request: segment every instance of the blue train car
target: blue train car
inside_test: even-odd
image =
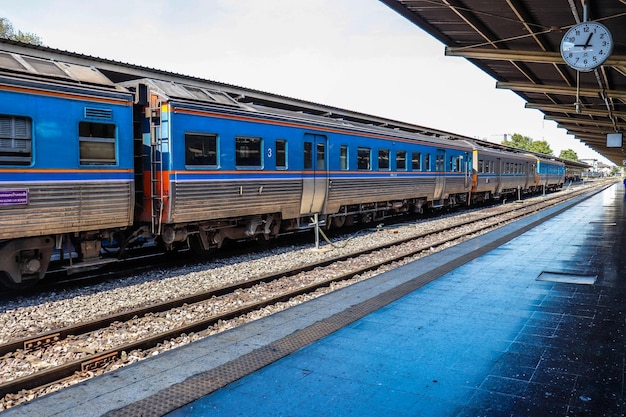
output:
[[[537,176],[536,184],[538,188],[553,191],[562,188],[565,181],[565,163],[551,159],[542,158],[534,155],[528,155],[535,159],[537,168],[536,172]]]
[[[100,241],[107,232],[130,226],[133,222],[134,192],[132,126],[132,95],[112,83],[94,68],[19,55],[0,52],[0,59],[3,64],[0,70],[0,267],[5,283],[20,284],[30,279],[38,279],[45,273],[53,249],[71,244],[83,259],[94,258],[100,255]]]
[[[207,85],[190,85],[144,78],[122,85],[136,92],[145,122],[141,136],[146,154],[150,155],[144,166],[143,180],[144,199],[139,220],[151,223],[152,231],[167,245],[189,240],[192,246],[204,250],[220,246],[224,240],[256,237],[268,238],[283,232],[309,226],[311,215],[319,214],[327,226],[378,220],[392,213],[466,203],[471,189],[471,147],[465,142],[444,140],[378,127],[239,102]]]

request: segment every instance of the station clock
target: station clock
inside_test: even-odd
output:
[[[561,41],[560,50],[563,59],[570,67],[578,71],[586,72],[591,71],[604,63],[612,53],[614,44],[611,34],[607,27],[600,23],[591,21],[586,21],[573,26],[566,32]]]

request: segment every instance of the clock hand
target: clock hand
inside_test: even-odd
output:
[[[593,33],[594,32],[590,33],[585,43],[586,44],[576,44],[573,46],[579,47],[583,47],[583,49],[586,49],[589,45],[590,47],[590,43],[589,43],[593,34]]]

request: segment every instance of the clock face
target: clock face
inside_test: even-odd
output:
[[[613,49],[613,42],[611,34],[605,26],[599,23],[590,21],[576,24],[568,30],[562,39],[560,48],[561,54],[565,62],[571,67],[579,71],[590,71],[602,65],[610,55]]]

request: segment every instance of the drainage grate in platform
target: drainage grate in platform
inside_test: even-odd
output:
[[[591,224],[601,225],[608,226],[617,226],[617,224],[616,222],[608,221],[592,221],[588,223]]]
[[[577,284],[593,285],[597,279],[597,275],[588,275],[578,274],[559,272],[550,272],[544,271],[538,276],[537,280],[542,281]]]

